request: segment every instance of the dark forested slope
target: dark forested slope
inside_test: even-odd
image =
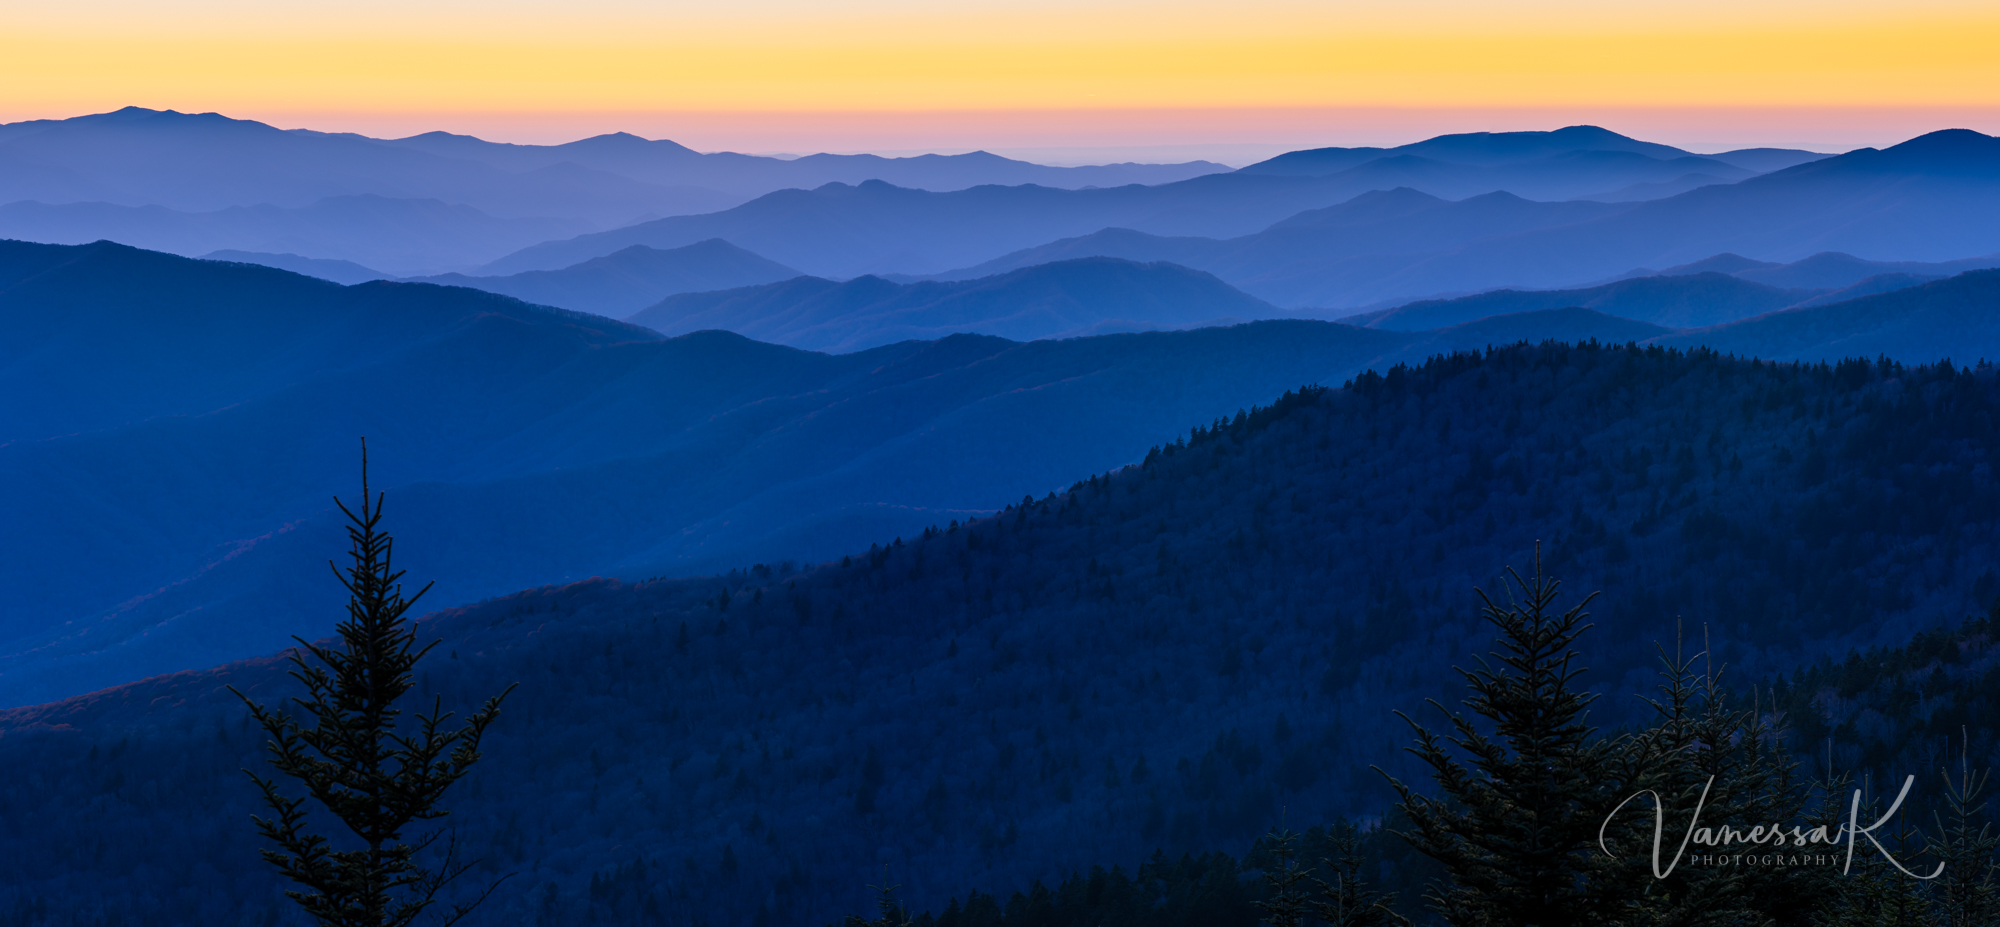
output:
[[[1153,848],[1238,851],[1269,825],[1381,809],[1389,796],[1367,764],[1399,769],[1407,731],[1388,712],[1463,691],[1450,669],[1486,650],[1471,589],[1541,545],[1571,600],[1602,588],[1585,646],[1603,723],[1628,716],[1652,681],[1650,641],[1672,637],[1677,619],[1709,628],[1722,658],[1753,678],[1961,617],[1993,587],[2000,495],[1993,473],[2000,391],[1993,371],[1857,362],[1802,368],[1648,349],[1543,344],[1396,368],[1199,428],[1134,465],[980,519],[906,536],[800,572],[760,568],[711,579],[551,587],[433,616],[426,628],[446,641],[425,664],[422,685],[454,702],[521,683],[451,821],[503,871],[521,871],[482,923],[646,923],[815,924],[861,908],[883,865],[920,909],[973,887],[1003,890],[1096,862],[1143,860]],[[259,660],[0,714],[0,762],[25,773],[0,783],[0,860],[10,871],[0,910],[119,915],[127,923],[258,924],[282,903],[254,853],[241,774],[258,745],[223,682],[270,699],[286,690],[277,663]]]

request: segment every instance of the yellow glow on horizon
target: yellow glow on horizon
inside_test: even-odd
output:
[[[713,4],[585,2],[560,8],[529,2],[301,2],[283,6],[216,0],[174,6],[84,0],[76,5],[0,13],[0,116],[69,115],[131,104],[187,110],[377,113],[617,111],[740,112],[890,112],[1292,107],[1771,107],[1994,106],[2000,96],[2000,8],[1971,3],[1714,2],[1591,4],[1553,0],[1509,5],[1451,0],[1416,0],[1398,5],[1257,0],[1223,10],[1193,3],[945,4],[877,0],[839,10],[786,0],[762,0],[719,12]]]

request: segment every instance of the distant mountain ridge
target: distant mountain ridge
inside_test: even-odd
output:
[[[367,435],[382,456],[377,480],[405,500],[406,537],[429,539],[408,564],[438,578],[438,604],[489,596],[534,576],[553,581],[605,573],[647,575],[772,556],[806,557],[965,514],[965,507],[1054,485],[1066,473],[1125,462],[1172,423],[1225,413],[1276,389],[1337,375],[1401,345],[1403,336],[1315,322],[1025,343],[965,335],[829,357],[712,332],[665,340],[651,330],[461,288],[379,282],[346,287],[265,267],[185,259],[113,245],[55,246],[0,242],[0,387],[39,401],[0,408],[0,475],[40,489],[0,498],[8,523],[61,525],[47,535],[0,540],[0,574],[18,585],[0,635],[0,700],[16,702],[281,646],[289,632],[319,633],[330,603],[285,579],[318,562],[337,529],[325,501],[346,486],[355,436]],[[1183,387],[1156,395],[1164,377]]]
[[[1607,314],[1676,329],[1706,327],[1785,308],[1822,294],[1825,290],[1787,290],[1747,281],[1727,274],[1708,272],[1694,275],[1643,277],[1586,289],[1537,291],[1503,290],[1449,300],[1420,301],[1392,309],[1342,320],[1354,324],[1400,331],[1415,331],[1459,324],[1493,315],[1572,306],[1594,309]]]
[[[506,276],[481,277],[453,274],[409,278],[405,281],[468,287],[511,296],[530,302],[622,319],[673,294],[730,289],[800,277],[800,272],[718,239],[710,239],[664,251],[639,245],[555,271],[529,271]]]
[[[750,197],[785,188],[812,188],[831,183],[855,184],[876,179],[900,186],[942,192],[987,184],[1013,185],[1032,184],[1062,188],[1164,183],[1231,170],[1225,165],[1203,161],[1169,164],[1126,163],[1056,168],[978,151],[956,155],[929,154],[895,158],[869,154],[845,155],[821,153],[795,158],[778,158],[725,152],[701,153],[669,140],[650,141],[622,131],[563,144],[543,146],[494,143],[468,136],[433,132],[399,139],[382,140],[383,144],[485,163],[507,170],[532,170],[569,162],[656,183],[688,183]]]
[[[335,603],[300,592],[291,578],[314,568],[339,537],[325,500],[345,488],[353,435],[395,450],[378,477],[404,500],[408,536],[424,540],[409,565],[439,580],[437,603],[464,602],[527,582],[700,572],[750,560],[813,560],[979,511],[993,499],[1043,492],[1068,474],[1130,463],[1175,422],[1222,415],[1293,383],[1330,382],[1447,352],[1544,339],[1710,345],[1723,350],[1809,358],[1893,349],[1902,357],[2000,355],[2000,314],[1993,311],[1995,272],[1977,272],[1876,296],[1681,332],[1574,306],[1492,315],[1440,329],[1401,332],[1301,319],[1023,343],[967,333],[828,356],[711,331],[668,339],[647,328],[461,288],[381,281],[345,287],[262,266],[183,259],[106,243],[72,247],[0,242],[0,388],[38,401],[0,406],[0,480],[37,490],[0,496],[0,519],[50,528],[0,539],[0,574],[13,603],[0,627],[0,702],[39,699],[283,646],[287,633],[321,634]],[[951,298],[894,303],[895,294],[954,294],[966,306],[1004,288],[1005,278],[959,287],[869,281],[893,308],[951,304]],[[1115,287],[1123,275],[1206,280],[1188,270],[1099,262],[1081,265]],[[1062,267],[1014,276],[1015,283],[1055,280]]]
[[[1107,257],[1045,264],[970,282],[897,284],[870,275],[839,283],[811,277],[744,289],[672,296],[626,320],[672,336],[705,329],[723,329],[763,341],[811,350],[849,352],[906,340],[932,340],[965,331],[1026,342],[1118,322],[1150,323],[1167,328],[1227,317],[1246,319],[1275,317],[1277,309],[1208,275],[1168,263],[1139,264]]]
[[[1656,271],[1641,267],[1621,275],[1617,279],[1647,276],[1671,276],[1713,272],[1725,273],[1756,282],[1787,288],[1841,288],[1855,285],[1868,278],[1886,274],[1903,274],[1934,277],[1950,276],[1966,271],[2000,266],[2000,253],[1940,262],[1870,260],[1839,252],[1822,252],[1788,263],[1755,260],[1731,253],[1718,254],[1701,260]]]
[[[1891,261],[1941,262],[2000,250],[2000,228],[1985,218],[2000,211],[2000,140],[1965,130],[1945,130],[1883,150],[1863,149],[1731,183],[1706,186],[1663,199],[1628,203],[1511,203],[1503,193],[1470,198],[1449,206],[1414,189],[1369,193],[1233,239],[1173,236],[1131,227],[1061,239],[932,276],[941,280],[982,275],[1050,260],[1102,255],[1139,261],[1168,260],[1201,269],[1278,306],[1336,308],[1502,288],[1549,289],[1586,285],[1635,268],[1671,266],[1726,252],[1791,262],[1824,251],[1863,253]],[[1461,216],[1474,208],[1464,204],[1486,204],[1485,211],[1511,217],[1475,236]]]
[[[140,248],[194,257],[219,250],[302,255],[315,260],[341,260],[397,275],[432,272],[441,268],[473,264],[527,243],[589,227],[580,221],[542,218],[498,218],[471,207],[430,199],[396,199],[373,195],[328,197],[300,207],[235,206],[208,212],[189,212],[158,206],[124,206],[98,202],[51,205],[32,201],[0,204],[0,237],[54,244],[82,244],[109,239]]]
[[[310,258],[288,253],[249,252],[237,250],[219,250],[198,256],[202,259],[254,264],[281,269],[346,285],[350,285],[381,279],[395,279],[394,275],[383,273],[350,261]]]
[[[193,114],[129,107],[117,111],[65,119],[0,124],[0,204],[28,199],[54,204],[96,201],[129,206],[161,206],[179,211],[208,212],[236,207],[296,208],[331,197],[372,195],[393,199],[436,199],[506,218],[555,217],[580,220],[587,226],[628,222],[645,215],[727,208],[742,197],[689,186],[662,186],[568,163],[511,173],[480,162],[400,148],[360,135],[288,132],[260,122],[233,119],[214,113]]]
[[[1700,345],[1738,354],[1780,360],[1833,361],[1848,357],[1947,357],[1962,366],[2000,362],[2000,269],[1967,271],[1952,277],[1834,303],[1803,306],[1718,325],[1659,336],[1651,343],[1682,347]]]
[[[1787,149],[1747,149],[1714,155],[1698,155],[1672,146],[1645,142],[1594,126],[1578,125],[1550,131],[1451,134],[1392,148],[1325,148],[1294,151],[1239,169],[1245,173],[1317,176],[1345,170],[1378,158],[1407,155],[1473,165],[1495,165],[1536,160],[1578,151],[1623,152],[1668,162],[1686,158],[1707,158],[1753,173],[1763,173],[1828,156],[1820,153]]]
[[[255,205],[299,206],[330,196],[373,194],[394,198],[435,198],[461,203],[504,217],[559,216],[615,225],[644,215],[707,213],[777,189],[881,178],[912,187],[955,189],[985,183],[1037,183],[1054,186],[1117,185],[1175,180],[1228,169],[1205,161],[1171,166],[1126,164],[1076,168],[1047,167],[984,153],[908,158],[818,155],[793,160],[726,153],[704,155],[670,141],[650,141],[620,132],[553,146],[511,145],[437,132],[400,139],[377,139],[355,134],[280,129],[253,120],[129,107],[111,113],[0,124],[0,203],[31,199],[54,203],[96,201],[200,211]]]

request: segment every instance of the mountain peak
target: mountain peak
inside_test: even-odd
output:
[[[1473,165],[1494,165],[1545,158],[1577,150],[1599,150],[1629,152],[1662,159],[1685,157],[1691,153],[1671,146],[1637,140],[1597,126],[1579,125],[1548,131],[1484,132],[1443,135],[1393,148],[1325,148],[1294,151],[1242,168],[1243,173],[1323,176],[1358,166],[1381,157],[1419,156],[1436,161]]]
[[[1924,134],[1884,149],[1864,148],[1774,173],[1765,177],[1837,175],[1843,173],[1901,174],[1959,177],[1971,176],[1988,179],[2000,178],[2000,139],[1967,129],[1945,129]]]
[[[1918,157],[1946,162],[1974,162],[1989,166],[2000,164],[2000,139],[1967,129],[1947,129],[1927,133],[1883,150],[1882,154],[1894,157]]]

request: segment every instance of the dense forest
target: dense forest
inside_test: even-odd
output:
[[[1980,624],[1958,625],[2000,589],[1992,568],[2000,518],[1993,466],[2000,391],[1991,368],[1859,362],[1781,366],[1692,351],[1550,343],[1447,356],[1297,393],[1174,438],[1134,465],[820,565],[760,565],[715,577],[627,583],[600,580],[524,592],[426,618],[424,633],[445,639],[420,670],[420,691],[461,707],[509,682],[521,685],[487,739],[488,758],[454,796],[459,839],[487,849],[484,872],[518,874],[481,913],[481,923],[821,924],[873,908],[869,886],[888,878],[915,912],[1000,908],[1008,924],[1072,923],[1012,916],[1010,899],[1175,895],[1240,913],[1261,891],[1240,862],[1273,827],[1372,826],[1395,798],[1371,766],[1420,782],[1407,728],[1390,713],[1463,697],[1462,666],[1490,649],[1474,587],[1504,596],[1495,574],[1541,550],[1572,604],[1601,589],[1582,647],[1598,726],[1642,724],[1662,644],[1701,628],[1740,689],[1783,705],[1800,754],[1819,751],[1851,771],[1937,760],[1965,727],[1974,765],[1994,765]],[[278,661],[268,659],[163,677],[0,717],[0,866],[0,923],[276,924],[291,916],[255,855],[252,788],[237,770],[257,762],[261,742],[224,683],[267,701],[289,692]],[[1896,671],[1850,673],[1855,660]]]

